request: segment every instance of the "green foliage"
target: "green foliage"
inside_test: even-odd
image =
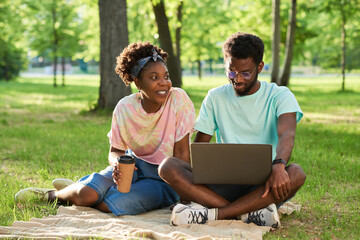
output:
[[[13,45],[17,48],[22,48],[20,47],[25,46],[23,36],[24,28],[22,23],[24,15],[21,10],[22,8],[21,4],[21,0],[1,0],[0,5],[0,36],[2,40],[9,43]]]
[[[33,0],[3,0],[0,4],[0,35],[7,49],[1,51],[10,53],[14,61],[28,52],[30,57],[40,55],[46,58],[54,56],[54,32],[58,37],[57,55],[82,59],[86,61],[99,60],[100,46],[99,11],[97,1],[86,0],[82,1],[52,0],[37,1]],[[264,62],[271,65],[271,40],[272,36],[271,21],[271,1],[265,0],[246,1],[242,0],[183,0],[183,19],[181,23],[177,21],[176,15],[179,1],[167,0],[165,4],[173,44],[175,40],[175,28],[181,25],[181,60],[183,66],[191,66],[194,61],[202,61],[211,59],[221,61],[222,54],[221,47],[225,39],[231,34],[238,31],[255,33],[261,37],[265,44]],[[347,33],[346,66],[348,71],[359,68],[360,64],[360,20],[360,0],[320,0],[314,1],[298,0],[296,34],[293,57],[293,63],[299,65],[314,65],[326,68],[340,68],[341,52],[341,11],[345,11],[346,21],[345,29]],[[144,41],[150,41],[159,45],[157,29],[151,1],[145,0],[132,0],[127,2],[127,11],[129,35],[129,42]],[[281,39],[280,52],[284,52],[290,2],[281,0]],[[52,9],[55,9],[56,20],[54,23]],[[21,62],[16,66],[22,66]]]
[[[155,44],[159,45],[159,43],[156,22],[151,3],[151,1],[135,0],[131,1],[127,1],[127,12],[128,22],[129,38],[129,42],[145,41],[149,41]],[[167,13],[168,14],[169,10]]]
[[[341,25],[344,20],[345,28],[347,35],[346,41],[347,45],[346,53],[347,57],[346,66],[347,70],[357,68],[360,64],[360,53],[357,46],[360,44],[360,35],[359,30],[360,24],[358,20],[360,17],[360,0],[318,0],[311,4],[311,11],[307,23],[309,27],[313,32],[317,32],[316,36],[310,39],[306,43],[308,59],[311,59],[314,64],[326,68],[339,68],[341,65]],[[342,19],[344,13],[345,19]]]
[[[29,45],[32,51],[32,56],[46,55],[46,52],[50,50],[50,57],[69,57],[75,54],[75,52],[79,50],[79,38],[80,32],[84,31],[85,27],[82,25],[82,21],[78,13],[78,6],[76,1],[58,0],[35,1],[31,0],[24,0],[24,6],[25,4],[24,12],[27,17],[26,25],[28,29],[27,34],[29,41]]]
[[[23,54],[22,50],[15,47],[12,43],[6,42],[4,40],[0,39],[0,80],[9,80],[19,75],[19,72],[24,62]]]
[[[228,36],[233,33],[239,31],[252,33],[258,35],[263,41],[265,46],[264,61],[265,63],[269,63],[271,59],[271,42],[272,36],[271,23],[272,19],[271,10],[271,1],[261,0],[256,1],[231,1],[231,5],[227,9],[230,19],[229,24],[230,28],[227,34]],[[285,11],[284,6],[286,5],[281,5],[281,14]],[[282,33],[286,31],[286,24],[283,25]]]
[[[307,41],[312,39],[317,36],[319,30],[310,27],[313,20],[314,22],[316,17],[314,8],[309,1],[298,1],[297,6],[296,28],[295,33],[295,42],[293,48],[293,63],[295,64],[302,65],[306,64],[307,65],[312,65],[312,59],[308,59],[308,47],[306,44]]]
[[[21,23],[22,15],[20,10],[18,6],[21,2],[18,0],[2,0],[0,4],[0,80],[9,80],[17,76],[25,63],[25,56],[24,49],[25,43],[22,34],[24,30]]]
[[[77,58],[82,59],[86,62],[93,60],[99,61],[100,57],[100,36],[99,15],[99,11],[97,1],[85,1],[79,6],[78,11],[80,17],[82,18],[78,21],[82,24],[79,27],[79,34],[78,36],[79,40],[77,52],[74,54],[73,58]]]
[[[184,7],[183,11],[184,13],[182,27],[182,54],[181,58],[184,63],[192,62],[200,60],[217,59],[222,56],[220,42],[225,40],[226,36],[226,29],[221,29],[230,19],[226,16],[225,7],[220,2],[222,1],[214,1],[208,0],[200,1],[190,0],[184,2]]]

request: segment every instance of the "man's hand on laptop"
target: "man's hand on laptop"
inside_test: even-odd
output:
[[[290,186],[290,179],[288,174],[283,164],[274,164],[272,168],[272,172],[270,176],[265,185],[265,191],[263,195],[262,194],[262,198],[264,198],[269,194],[270,190],[276,200],[285,200],[289,197],[291,189]]]

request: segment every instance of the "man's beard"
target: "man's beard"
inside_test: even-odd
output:
[[[234,83],[235,85],[237,84],[233,81],[231,81],[231,83],[233,86],[235,93],[239,96],[243,96],[247,95],[252,88],[257,82],[258,77],[258,73],[256,69],[256,74],[254,80],[248,84],[248,86],[243,90],[239,90],[235,89]]]

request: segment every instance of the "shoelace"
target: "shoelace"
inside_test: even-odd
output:
[[[265,225],[265,221],[263,221],[262,222],[261,217],[264,217],[261,210],[257,211],[249,213],[247,223],[251,223],[250,222],[254,223],[259,226],[263,226]]]
[[[207,222],[208,218],[208,210],[207,208],[203,209],[205,210],[204,213],[203,213],[199,211],[190,211],[190,212],[189,216],[188,216],[190,220],[187,222],[190,224],[194,223],[199,224],[203,224]]]

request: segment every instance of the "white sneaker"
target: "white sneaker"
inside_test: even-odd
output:
[[[189,204],[183,204],[190,207],[194,209],[200,209],[204,208],[204,206],[198,203],[194,202],[190,202]]]
[[[209,209],[199,204],[195,203],[191,203],[190,205],[186,205],[178,203],[173,209],[170,221],[171,226],[175,226],[189,224],[204,224],[209,220],[215,220],[216,218],[216,210],[215,208]]]
[[[59,191],[72,184],[75,183],[75,182],[69,179],[59,178],[54,180],[53,179],[52,183],[55,189]]]
[[[272,204],[267,207],[250,213],[241,215],[241,220],[246,223],[254,223],[259,226],[268,226],[273,228],[277,228],[281,226],[281,225],[278,214],[276,204]]]
[[[35,200],[44,202],[48,202],[49,198],[49,192],[54,191],[54,189],[50,189],[40,188],[31,187],[29,188],[23,189],[18,192],[15,196],[15,202],[23,202],[23,203],[28,201]]]

